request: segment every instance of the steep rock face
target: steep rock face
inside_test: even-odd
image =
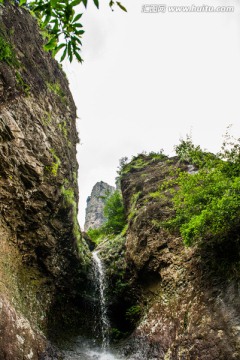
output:
[[[179,235],[168,232],[159,226],[159,221],[169,219],[173,213],[170,192],[165,196],[159,197],[152,195],[157,191],[164,180],[171,180],[176,169],[180,167],[187,170],[189,166],[179,164],[178,159],[174,158],[151,163],[139,169],[133,169],[123,176],[122,183],[123,196],[129,219],[129,225],[126,244],[127,262],[133,269],[143,292],[143,301],[144,315],[130,341],[130,346],[126,348],[125,354],[136,354],[131,359],[159,359],[165,360],[190,359],[213,360],[240,359],[240,319],[239,276],[235,273],[226,274],[221,269],[221,264],[228,261],[231,268],[231,259],[226,259],[226,251],[212,248],[207,246],[203,249],[185,248]]]
[[[76,177],[77,173],[76,144],[78,140],[75,126],[76,110],[65,76],[54,59],[42,49],[43,41],[38,29],[37,22],[27,10],[8,4],[0,9],[0,40],[8,50],[8,58],[1,52],[0,73],[0,209],[1,214],[0,223],[1,244],[0,255],[0,310],[1,314],[0,327],[0,358],[12,360],[44,358],[44,353],[49,346],[41,331],[48,332],[64,325],[68,307],[71,302],[80,303],[81,281],[85,281],[84,268],[88,261],[87,251],[82,243],[77,221],[77,209],[78,193]]]
[[[105,196],[112,193],[115,189],[115,188],[102,181],[100,181],[95,184],[92,190],[91,195],[87,200],[86,214],[85,219],[84,230],[86,231],[90,228],[94,229],[98,228],[103,224],[105,220],[103,212],[105,202],[104,197]]]

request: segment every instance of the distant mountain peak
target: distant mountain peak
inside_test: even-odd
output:
[[[91,194],[92,195],[87,198],[87,203],[85,219],[84,230],[86,231],[90,228],[94,229],[98,228],[104,224],[105,220],[103,212],[105,201],[105,197],[109,194],[113,193],[115,189],[116,188],[102,181],[98,181],[93,187]]]

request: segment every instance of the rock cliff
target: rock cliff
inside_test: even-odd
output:
[[[0,263],[0,359],[39,359],[52,353],[51,359],[55,358],[49,347],[46,337],[48,333],[55,334],[56,329],[63,327],[76,316],[74,309],[84,307],[84,302],[81,295],[84,291],[82,285],[86,280],[86,269],[88,265],[88,253],[82,241],[77,221],[77,205],[78,201],[77,176],[76,145],[78,140],[75,123],[76,111],[65,75],[55,60],[42,49],[43,39],[39,32],[37,22],[28,11],[8,3],[0,8],[0,197],[0,230],[1,238]]]
[[[100,181],[95,184],[92,190],[91,195],[87,200],[86,214],[85,219],[84,230],[86,231],[90,228],[94,229],[98,228],[103,224],[105,220],[103,212],[105,201],[104,197],[112,193],[115,189],[115,188],[102,181]]]
[[[230,239],[228,248],[224,249],[207,246],[201,249],[196,247],[186,248],[178,234],[171,233],[159,225],[160,221],[168,219],[173,215],[170,191],[167,197],[158,197],[153,195],[158,191],[162,182],[173,178],[174,170],[178,168],[188,170],[188,164],[180,164],[177,158],[153,161],[149,156],[142,155],[134,162],[141,166],[133,166],[122,176],[122,189],[125,206],[128,216],[128,228],[126,242],[126,262],[135,276],[136,282],[142,289],[142,303],[143,315],[125,350],[125,355],[132,359],[142,359],[175,360],[179,359],[220,360],[240,359],[240,317],[239,276],[236,270],[226,272],[224,264],[228,264],[230,270],[232,261],[239,263],[239,249],[233,248]]]

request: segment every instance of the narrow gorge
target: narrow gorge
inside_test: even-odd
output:
[[[239,159],[221,162],[209,153],[196,164],[192,159],[179,155],[171,158],[159,153],[141,154],[122,164],[116,189],[101,181],[96,184],[87,203],[85,231],[81,233],[78,223],[78,197],[76,145],[79,140],[76,128],[76,108],[64,72],[51,55],[43,50],[43,39],[36,20],[27,9],[8,2],[0,6],[0,227],[1,240],[0,261],[0,360],[121,360],[240,360],[240,277],[239,206],[235,205],[226,234],[213,236],[210,216],[206,224],[212,230],[205,236],[199,221],[192,232],[185,226],[185,233],[179,231],[174,220],[177,212],[173,198],[180,186],[176,179],[192,180],[207,158],[221,174],[219,184],[224,184],[224,174],[233,166],[227,198],[230,202],[233,195],[236,205],[239,198]],[[201,239],[201,243],[187,243],[183,234]],[[181,208],[185,202],[180,199]],[[227,202],[222,206],[227,209]]]

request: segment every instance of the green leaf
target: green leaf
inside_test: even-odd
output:
[[[58,0],[50,0],[50,3],[53,8],[55,8],[57,6]]]
[[[112,0],[109,2],[109,6],[112,8],[114,4],[114,1]]]
[[[81,36],[81,30],[77,31],[75,31],[75,35],[80,36]]]
[[[99,8],[99,1],[97,0],[93,0],[96,7]]]
[[[83,1],[81,0],[75,0],[69,4],[71,5],[69,6],[74,7],[78,5]]]
[[[73,58],[72,49],[72,45],[70,41],[67,46],[68,56],[70,62],[72,62]]]
[[[85,33],[85,31],[83,30],[78,30],[77,33],[77,35],[81,35]]]
[[[35,7],[34,8],[33,10],[35,13],[39,12],[43,12],[43,15],[48,7],[48,4],[41,4],[39,5]]]
[[[61,43],[63,44],[58,45],[54,51],[54,56],[64,47],[67,45],[65,43]]]
[[[26,4],[27,0],[20,0],[19,5],[20,6],[22,6]],[[0,2],[3,3],[4,0],[1,0]]]
[[[82,16],[84,14],[78,14],[73,20],[73,22],[77,22]]]
[[[81,63],[83,62],[83,60],[80,55],[78,51],[74,51],[74,54],[78,61]]]
[[[116,2],[119,7],[120,8],[124,11],[127,12],[126,8],[119,2]]]
[[[74,11],[72,6],[71,4],[67,4],[65,10],[65,14],[64,12],[65,17],[64,21],[66,24],[67,25],[70,20],[71,22],[71,18],[74,14]]]
[[[87,1],[89,0],[82,0],[83,3],[86,9],[87,6]]]
[[[51,17],[51,13],[47,14],[43,23],[43,27],[45,27],[49,24]]]
[[[55,37],[51,39],[48,43],[44,45],[44,49],[47,51],[52,50],[55,48],[56,48],[57,44],[57,38]]]
[[[52,30],[53,33],[57,33],[59,29],[59,26],[58,19],[54,19],[56,20],[53,20],[49,23],[53,23],[54,25],[53,29]]]
[[[80,44],[81,46],[82,44],[82,43],[80,39],[78,37],[74,36],[70,38],[72,39],[72,40]]]
[[[65,59],[67,52],[67,46],[68,45],[64,44],[65,45],[65,49],[61,57],[60,62],[61,62]]]

